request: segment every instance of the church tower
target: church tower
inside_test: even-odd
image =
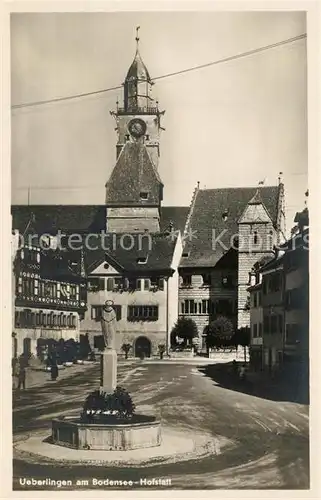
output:
[[[123,86],[124,91],[122,107],[117,104],[117,110],[110,113],[116,119],[116,128],[118,139],[116,146],[116,164],[106,185],[106,230],[113,232],[159,232],[160,207],[163,195],[163,186],[158,172],[159,158],[160,154],[159,145],[161,126],[161,117],[165,111],[159,111],[158,102],[153,99],[152,94],[153,83],[146,67],[141,57],[139,47],[138,27],[136,31],[136,51],[134,59],[128,71]]]

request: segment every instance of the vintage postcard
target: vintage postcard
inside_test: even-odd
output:
[[[12,392],[12,488],[15,495],[36,494],[124,494],[144,492],[147,497],[189,490],[228,491],[248,490],[246,497],[260,490],[310,490],[311,483],[309,403],[309,210],[307,91],[308,22],[305,10],[206,9],[157,9],[152,1],[145,9],[68,12],[10,12],[11,136],[11,249],[10,270],[12,322],[10,340],[11,366],[6,381]]]

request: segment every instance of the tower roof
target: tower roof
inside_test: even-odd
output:
[[[138,80],[146,81],[150,83],[151,83],[151,79],[148,71],[143,61],[142,60],[139,50],[138,46],[136,52],[136,53],[133,61],[128,71],[125,81]]]
[[[139,50],[139,39],[138,34],[139,26],[136,29],[136,51],[134,59],[128,71],[125,81],[139,80],[144,81],[151,83],[151,79],[148,71],[141,57]]]

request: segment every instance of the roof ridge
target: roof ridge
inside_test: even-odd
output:
[[[189,211],[187,216],[183,233],[183,235],[187,232],[189,227],[190,221],[192,217],[196,201],[197,195],[198,194],[200,190],[199,185],[200,184],[199,181],[198,181],[193,193]]]
[[[257,189],[257,186],[239,186],[235,187],[227,187],[209,188],[204,188],[198,190],[200,191],[207,191],[226,190],[236,190],[253,189]],[[260,189],[264,189],[273,187],[274,188],[278,188],[278,185],[274,184],[275,185],[266,185],[261,187]]]

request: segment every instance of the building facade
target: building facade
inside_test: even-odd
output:
[[[82,331],[88,334],[92,347],[98,346],[98,342],[101,335],[101,326],[100,322],[102,309],[107,300],[113,301],[117,319],[116,333],[117,351],[121,352],[122,344],[130,344],[131,349],[130,353],[138,357],[142,354],[146,357],[157,354],[159,345],[164,345],[168,353],[170,332],[177,319],[178,285],[178,266],[182,247],[180,236],[169,242],[167,236],[157,235],[150,240],[150,249],[146,238],[144,248],[137,251],[136,244],[130,253],[123,249],[115,250],[114,254],[102,254],[101,258],[90,264],[88,268],[88,308],[81,324]],[[135,244],[139,242],[139,235],[137,235]]]
[[[273,254],[273,245],[282,238],[284,219],[284,190],[282,182],[277,186],[264,186],[258,189],[254,188],[196,189],[187,219],[185,230],[185,243],[180,265],[179,314],[192,317],[195,321],[198,327],[201,344],[204,348],[204,328],[212,320],[221,315],[228,317],[236,328],[250,327],[250,309],[248,288],[250,284],[250,271],[257,260]]]
[[[266,262],[258,261],[252,272],[252,277],[257,281],[248,288],[251,298],[251,363],[254,370],[263,369],[271,373],[282,370],[292,376],[294,382],[299,376],[307,377],[309,362],[309,240],[308,213],[306,209],[301,213],[297,214],[295,221],[298,225],[290,239],[275,249],[274,257]]]
[[[19,235],[16,231],[14,235],[15,247],[15,252],[13,260],[13,328],[12,332],[13,352],[13,357],[23,354],[27,356],[31,354],[37,355],[44,340],[72,339],[79,340],[80,330],[80,323],[86,308],[86,281],[80,271],[80,258],[78,254],[62,255],[58,252],[49,248],[45,250],[38,244],[31,245],[27,244],[19,245],[17,241]]]

